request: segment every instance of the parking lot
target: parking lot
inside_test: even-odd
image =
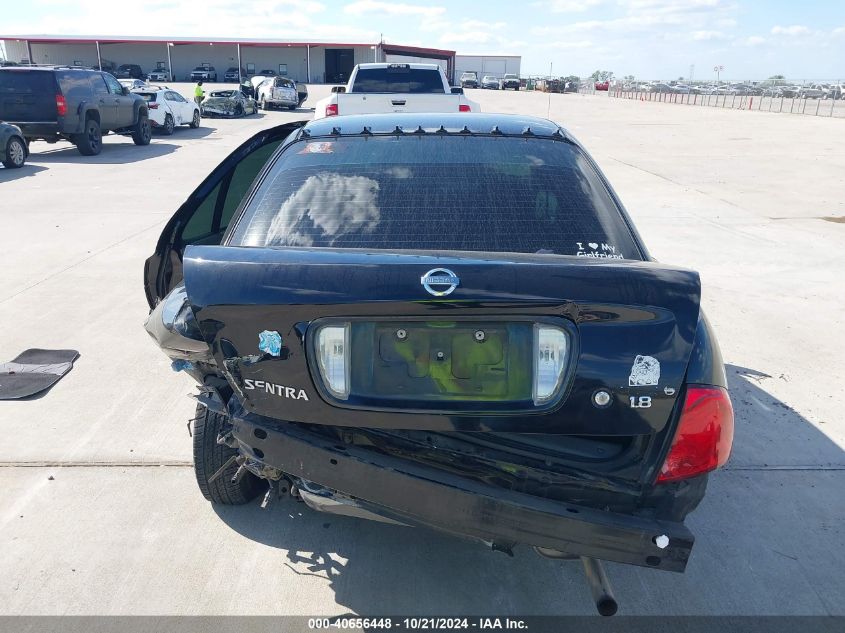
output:
[[[300,112],[273,111],[235,120],[204,120],[200,129],[182,128],[141,148],[125,137],[106,136],[100,156],[82,157],[71,144],[35,143],[23,169],[0,171],[0,247],[5,265],[0,281],[0,348],[5,362],[29,347],[80,350],[75,368],[42,398],[0,403],[0,614],[580,614],[595,612],[580,563],[546,560],[521,546],[513,559],[477,544],[426,531],[318,514],[288,498],[261,510],[258,500],[244,507],[211,507],[196,488],[186,421],[193,416],[192,380],[174,372],[141,326],[148,312],[141,272],[167,219],[208,172],[238,144],[264,127],[312,116],[311,107],[329,88],[310,85],[310,97]],[[486,110],[547,116],[563,124],[586,146],[611,180],[655,258],[701,271],[704,307],[721,343],[737,419],[733,455],[726,469],[713,474],[703,504],[685,521],[698,539],[685,575],[608,563],[621,614],[845,615],[845,531],[845,423],[842,419],[845,293],[845,121],[836,119],[680,106],[575,94],[467,91]]]

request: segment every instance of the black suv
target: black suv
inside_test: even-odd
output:
[[[138,79],[144,80],[147,78],[141,67],[136,64],[121,64],[113,73],[116,78]]]
[[[242,67],[240,70],[240,76],[238,67],[229,67],[226,71],[224,75],[224,81],[231,82],[237,82],[241,80],[241,78],[246,79],[247,75],[246,71]]]
[[[52,143],[64,139],[74,143],[82,155],[96,155],[101,151],[103,134],[110,132],[131,136],[136,145],[146,145],[150,143],[151,129],[146,102],[139,96],[128,92],[111,74],[93,70],[62,67],[0,67],[0,119],[19,126],[27,141],[42,140]]]

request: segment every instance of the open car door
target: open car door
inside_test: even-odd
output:
[[[264,130],[247,140],[221,162],[179,208],[166,225],[157,243],[155,251],[145,262],[144,273],[145,290],[148,303],[151,309],[183,278],[182,263],[185,248],[191,244],[214,245],[219,244],[236,210],[247,193],[256,177],[281,143],[293,132],[304,125],[305,121],[284,124]]]

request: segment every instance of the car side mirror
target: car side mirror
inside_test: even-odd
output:
[[[463,95],[465,90],[461,87],[453,87],[455,86],[451,87],[451,94],[458,94]]]
[[[125,97],[126,96],[130,94],[130,91],[128,87],[124,86],[122,88],[122,93]]]
[[[345,93],[346,91],[346,87],[344,86],[333,86],[331,90],[332,93]]]

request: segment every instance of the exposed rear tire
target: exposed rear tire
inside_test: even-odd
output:
[[[170,114],[166,114],[164,123],[162,131],[166,135],[172,135],[174,131],[175,127],[175,123],[173,118]]]
[[[2,163],[6,168],[21,168],[25,162],[27,154],[27,150],[26,143],[19,137],[13,135],[8,142],[3,156]]]
[[[209,480],[230,458],[238,454],[238,451],[223,444],[217,444],[217,436],[228,431],[229,424],[226,417],[211,411],[201,405],[197,405],[195,419],[193,423],[193,446],[194,468],[198,485],[204,497],[212,503],[226,505],[241,505],[249,502],[261,492],[263,481],[248,471],[236,484],[231,481],[239,466],[234,462],[228,466],[218,478],[211,482]]]
[[[134,144],[141,146],[148,145],[151,139],[152,131],[148,116],[139,114],[138,121],[133,128],[132,137]]]
[[[80,153],[85,156],[89,156],[98,155],[102,148],[102,133],[99,122],[92,118],[88,118],[85,123],[84,132],[74,136],[73,141]]]

